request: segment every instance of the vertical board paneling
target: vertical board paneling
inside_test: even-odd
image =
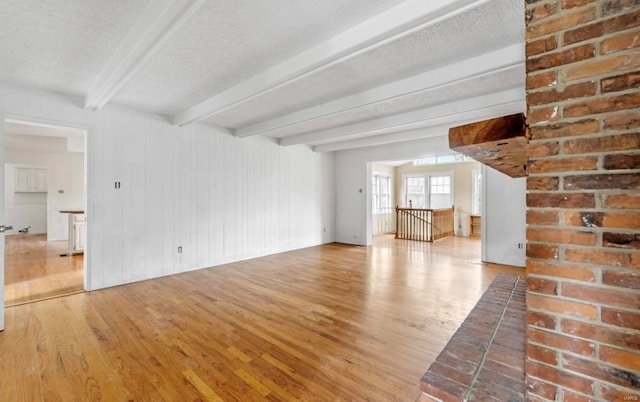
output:
[[[163,192],[165,179],[163,175],[165,141],[166,133],[162,130],[160,122],[153,120],[148,125],[146,136],[146,147],[144,172],[146,185],[144,189],[147,198],[144,213],[146,226],[145,243],[147,264],[144,275],[148,277],[163,275],[163,244],[165,227],[164,202]],[[155,148],[154,152],[150,151]]]
[[[182,128],[171,125],[160,117],[117,107],[107,107],[99,111],[87,111],[78,106],[81,102],[55,95],[2,85],[0,91],[6,113],[36,120],[89,127],[88,166],[88,245],[87,262],[91,274],[87,288],[96,289],[287,250],[333,240],[318,235],[320,228],[328,224],[333,231],[333,161],[304,147],[281,147],[273,140],[262,137],[240,139],[203,124],[196,124]],[[115,181],[121,182],[121,189],[115,190]],[[177,246],[183,246],[182,254],[178,253]]]
[[[208,144],[210,142],[206,132],[201,129],[196,131],[196,154],[194,159],[196,163],[196,182],[194,190],[195,191],[196,207],[194,211],[195,222],[197,226],[195,232],[194,250],[195,260],[192,266],[199,267],[204,267],[210,260],[208,246],[210,242],[210,221],[211,207],[210,194],[208,186],[211,168],[210,167],[211,160],[209,152],[210,152]]]

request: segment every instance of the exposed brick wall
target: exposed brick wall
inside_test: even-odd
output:
[[[529,176],[527,182],[527,357],[526,366],[527,396],[529,400],[565,400],[570,401],[607,400],[640,400],[640,0],[526,0],[527,16],[527,87],[528,121],[532,136],[529,151]]]

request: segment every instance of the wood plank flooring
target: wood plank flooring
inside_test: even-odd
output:
[[[499,271],[524,274],[524,269],[479,263],[480,241],[463,238],[447,238],[432,244],[406,241],[378,236],[372,248],[330,244],[108,289],[7,308],[5,331],[0,334],[0,401],[94,400],[117,401],[415,401],[420,378]]]
[[[83,256],[60,257],[60,254],[67,252],[67,241],[55,241],[47,242],[45,234],[35,234],[33,235],[11,235],[5,236],[5,305],[10,306],[71,294],[83,291]]]

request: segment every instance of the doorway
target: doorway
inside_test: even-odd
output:
[[[85,178],[86,154],[85,150],[86,130],[36,122],[7,118],[5,122],[5,144],[4,211],[6,224],[14,228],[5,234],[5,276],[4,299],[6,307],[82,292],[84,288],[84,257],[82,248],[74,247],[84,243],[85,229],[83,215],[86,203]],[[73,215],[59,211],[73,211],[77,213]],[[79,220],[80,226],[69,219]]]

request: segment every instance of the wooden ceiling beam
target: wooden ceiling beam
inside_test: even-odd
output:
[[[510,115],[486,120],[451,128],[449,132],[449,145],[451,149],[493,168],[514,178],[527,176],[527,156],[526,152],[529,136],[526,126],[526,120],[523,113]]]
[[[85,108],[94,110],[99,109],[105,105],[161,46],[165,44],[182,25],[204,4],[206,0],[155,0],[150,2],[142,15],[128,33],[105,67],[93,83],[85,98]]]
[[[327,40],[224,91],[209,98],[202,102],[175,115],[174,124],[182,126],[220,113],[272,90],[295,81],[403,37],[443,20],[477,7],[491,0],[444,0],[429,2],[422,0],[408,0]]]

